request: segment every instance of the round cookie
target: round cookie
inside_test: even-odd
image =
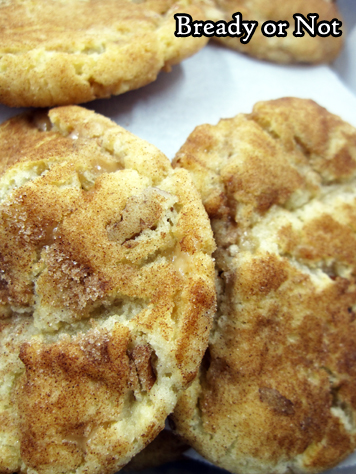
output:
[[[0,102],[10,106],[26,106],[45,107],[81,103],[118,94],[141,87],[155,80],[159,72],[193,54],[206,44],[208,38],[178,38],[174,36],[175,26],[174,13],[182,11],[200,19],[202,12],[191,0],[54,0],[43,1],[21,0],[11,0],[0,3],[0,27],[1,33],[0,60]]]
[[[318,21],[326,20],[331,21],[335,19],[342,20],[341,16],[333,0],[234,0],[203,0],[202,4],[207,18],[215,22],[220,20],[233,21],[232,15],[240,11],[243,21],[258,21],[258,26],[250,41],[246,44],[242,44],[239,37],[214,37],[215,40],[230,48],[257,58],[280,63],[319,63],[330,62],[335,59],[343,45],[343,38],[330,36],[326,37],[317,36],[313,37],[306,32],[303,37],[296,37],[292,34],[295,29],[295,20],[292,16],[297,13],[302,14],[309,23],[307,15],[316,12],[319,16]],[[288,21],[290,26],[284,31],[288,34],[284,37],[267,37],[262,34],[261,27],[265,21],[283,22]]]
[[[0,473],[25,472],[46,474],[67,473],[115,473],[163,429],[167,415],[173,410],[179,393],[195,376],[207,344],[215,303],[214,270],[211,254],[215,247],[209,222],[197,192],[186,170],[173,170],[168,159],[153,146],[129,133],[109,120],[88,110],[73,106],[54,109],[47,114],[22,115],[6,122],[0,127],[0,295],[1,299],[0,324]]]
[[[356,448],[356,376],[355,353],[356,327],[356,130],[312,101],[290,98],[258,103],[251,114],[220,121],[216,126],[202,125],[192,133],[175,158],[175,166],[188,169],[200,192],[211,221],[218,248],[215,253],[217,275],[218,305],[208,350],[204,358],[199,376],[180,398],[174,414],[176,429],[198,452],[212,462],[234,473],[253,474],[269,474],[316,473],[335,465]]]

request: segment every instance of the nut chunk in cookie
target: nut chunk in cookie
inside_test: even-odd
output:
[[[173,170],[168,159],[156,148],[131,134],[104,117],[78,107],[62,107],[45,114],[23,115],[7,121],[0,128],[0,360],[0,472],[62,473],[115,473],[151,441],[163,429],[166,417],[174,408],[178,395],[195,376],[207,345],[215,304],[214,269],[211,254],[215,247],[209,222],[198,193],[186,170]]]
[[[166,70],[198,51],[206,44],[208,38],[178,38],[174,36],[175,26],[174,14],[182,10],[197,19],[202,19],[203,13],[193,0],[9,0],[0,2],[0,102],[15,107],[26,106],[45,107],[76,104],[123,93],[143,86],[155,80],[161,69]]]
[[[175,166],[188,169],[200,192],[211,221],[218,248],[215,254],[217,271],[218,307],[209,344],[199,375],[179,400],[174,416],[177,431],[201,454],[214,463],[234,473],[263,474],[318,473],[335,465],[356,448],[356,182],[356,130],[312,101],[290,98],[256,104],[252,113],[221,121],[216,126],[202,125],[192,133],[175,158]]]

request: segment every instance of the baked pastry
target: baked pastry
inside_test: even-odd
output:
[[[73,106],[54,109],[47,114],[22,115],[5,122],[0,128],[0,200],[0,288],[1,292],[0,351],[0,473],[115,473],[163,429],[166,417],[174,408],[178,393],[194,378],[205,350],[215,304],[214,271],[211,254],[215,246],[209,222],[197,192],[186,170],[173,170],[168,159],[156,148],[126,131],[109,120],[88,110]]]
[[[297,13],[302,14],[310,24],[310,20],[306,15],[315,13],[319,15],[317,22],[326,20],[330,22],[335,19],[343,21],[334,0],[268,0],[205,0],[201,3],[205,6],[204,10],[207,18],[215,22],[222,20],[229,22],[233,21],[232,15],[240,11],[243,21],[258,21],[258,27],[248,43],[242,43],[239,37],[222,36],[213,38],[223,45],[254,57],[279,63],[324,63],[333,61],[341,50],[343,43],[343,36],[335,37],[330,35],[326,37],[317,35],[313,37],[309,35],[306,28],[301,31],[305,33],[303,37],[296,37],[292,34],[296,27],[293,15]],[[285,37],[267,37],[262,34],[261,27],[265,21],[283,22],[288,21],[290,28],[283,30],[287,33]]]
[[[212,462],[234,473],[259,474],[316,473],[335,465],[356,448],[356,367],[355,363],[356,333],[356,130],[312,101],[293,98],[286,98],[256,104],[252,113],[221,121],[216,126],[204,125],[196,128],[175,157],[175,166],[188,169],[200,192],[211,221],[218,248],[215,254],[218,292],[218,308],[200,374],[180,398],[174,414],[176,429],[198,452]]]
[[[159,72],[193,54],[206,44],[208,38],[178,38],[174,36],[175,26],[174,13],[180,10],[200,19],[201,11],[191,0],[87,0],[46,0],[11,0],[0,3],[0,102],[10,106],[27,106],[44,107],[75,104],[123,93],[143,86],[155,80]]]

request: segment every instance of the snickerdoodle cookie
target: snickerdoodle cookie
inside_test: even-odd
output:
[[[228,47],[257,58],[280,63],[318,63],[331,62],[338,54],[343,44],[343,36],[335,37],[331,35],[323,37],[318,35],[314,37],[309,35],[307,27],[303,29],[304,37],[295,37],[293,33],[295,26],[294,14],[298,13],[303,15],[310,26],[312,20],[306,15],[316,13],[318,17],[316,21],[331,21],[335,19],[343,21],[334,1],[330,0],[208,0],[202,0],[206,17],[215,22],[220,20],[231,21],[233,13],[240,12],[244,21],[258,21],[258,26],[250,41],[246,44],[242,43],[238,37],[215,37],[214,39]],[[261,27],[265,21],[283,22],[288,21],[290,27],[284,31],[288,34],[284,37],[267,37],[262,34]],[[325,26],[322,31],[326,31]]]
[[[47,114],[23,115],[7,121],[0,128],[0,348],[0,472],[57,473],[115,473],[163,429],[166,417],[173,410],[179,393],[195,376],[206,346],[215,304],[214,271],[211,254],[215,247],[209,222],[198,194],[186,170],[173,170],[168,159],[153,146],[129,133],[109,120],[88,110],[73,106],[54,109]]]
[[[251,114],[220,121],[216,126],[202,125],[193,132],[176,156],[175,165],[189,170],[200,192],[211,221],[218,248],[216,252],[218,307],[208,349],[199,376],[180,399],[174,417],[177,431],[201,454],[214,463],[236,473],[249,474],[316,473],[333,466],[356,448],[356,175],[356,130],[312,101],[290,98],[256,104]]]
[[[10,0],[0,3],[0,102],[10,106],[29,106],[44,107],[75,104],[122,93],[145,85],[155,80],[159,72],[193,54],[206,44],[208,38],[176,38],[174,34],[175,28],[174,12],[183,11],[195,17],[201,18],[202,12],[191,0],[34,0]]]

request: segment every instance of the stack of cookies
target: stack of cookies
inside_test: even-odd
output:
[[[161,71],[195,53],[208,42],[204,37],[176,38],[174,14],[183,11],[196,19],[224,20],[235,10],[262,20],[315,10],[328,21],[338,14],[334,4],[326,0],[296,1],[286,5],[256,1],[160,0],[51,0],[47,2],[11,0],[0,3],[0,101],[10,106],[60,107],[25,112],[0,125],[0,474],[113,474],[131,462],[132,470],[172,459],[191,446],[213,464],[238,474],[282,474],[317,473],[334,466],[356,448],[356,129],[310,100],[287,98],[256,104],[252,113],[195,128],[171,163],[156,147],[133,135],[106,118],[74,104],[125,92],[153,81]],[[329,62],[340,50],[341,39],[333,38],[270,42],[258,35],[242,52],[278,62]],[[168,415],[174,433],[163,431]],[[141,451],[154,440],[149,451]]]

